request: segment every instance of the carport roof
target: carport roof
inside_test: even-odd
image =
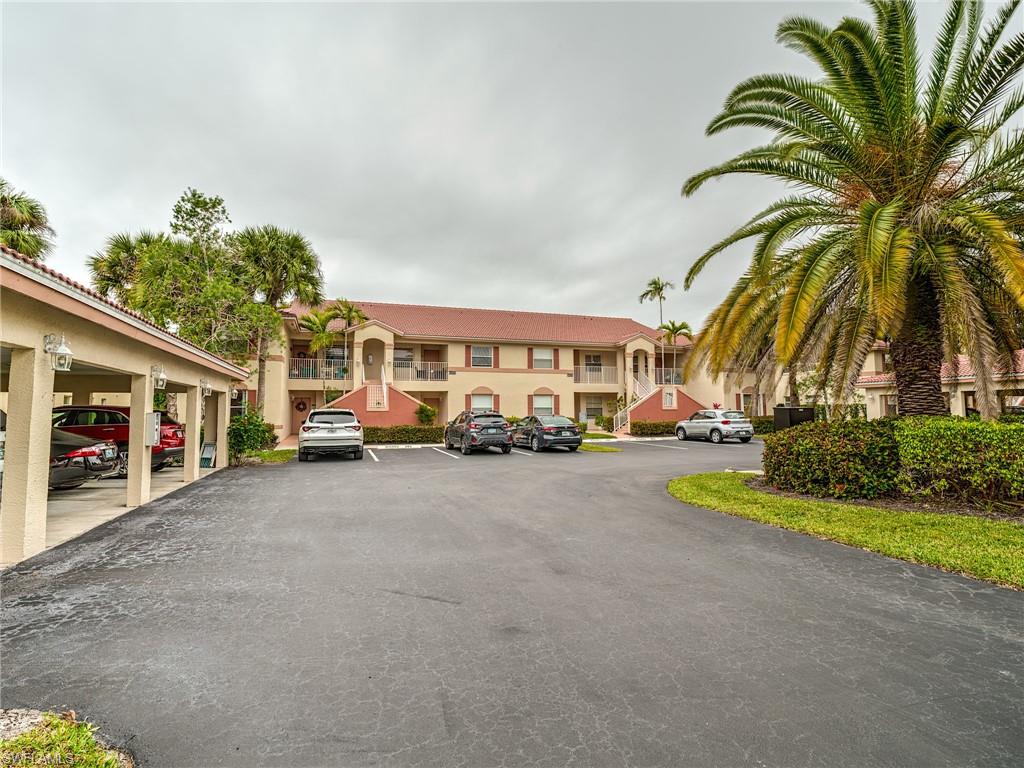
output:
[[[249,377],[248,370],[232,363],[200,347],[165,329],[136,312],[128,309],[86,286],[36,260],[32,259],[5,245],[0,244],[0,266],[31,281],[48,287],[123,321],[155,338],[201,358],[208,364],[237,379],[243,380]],[[4,290],[18,290],[10,281],[4,281]]]

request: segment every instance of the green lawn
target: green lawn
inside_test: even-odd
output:
[[[285,463],[295,458],[297,453],[296,449],[277,449],[271,450],[258,451],[252,455],[265,463]]]
[[[925,564],[1001,584],[1024,588],[1024,524],[963,515],[891,510],[825,501],[813,501],[783,497],[750,489],[745,482],[749,475],[737,473],[707,473],[676,478],[668,483],[668,492],[680,501],[861,548],[899,559]]]
[[[615,436],[611,434],[602,432],[585,432],[583,436],[585,440],[586,439],[599,440],[611,439],[615,439]]]
[[[116,753],[95,742],[94,727],[86,723],[73,721],[52,713],[48,713],[43,716],[43,723],[12,739],[0,741],[0,765],[31,766],[71,765],[81,768],[116,768],[120,765]]]
[[[578,449],[582,451],[595,452],[621,452],[621,448],[605,445],[584,443]]]

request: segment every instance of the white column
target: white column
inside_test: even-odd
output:
[[[0,499],[0,563],[13,564],[45,549],[46,522],[54,375],[49,356],[41,348],[27,349],[13,348],[11,352],[2,501]]]
[[[190,482],[198,478],[199,472],[201,418],[202,414],[202,395],[198,386],[190,386],[186,388],[184,408],[182,409],[179,401],[179,413],[183,416],[182,420],[185,426],[184,472],[183,476],[184,482]]]
[[[217,417],[216,422],[216,439],[217,443],[216,454],[216,467],[226,467],[229,461],[228,454],[228,426],[230,419],[229,396],[227,392],[215,392],[213,398],[216,402]]]
[[[151,375],[147,373],[142,375],[132,375],[131,380],[131,392],[128,469],[126,503],[127,507],[135,507],[147,503],[150,498],[151,464],[152,447],[146,445],[146,414],[153,412],[153,403],[154,389]]]

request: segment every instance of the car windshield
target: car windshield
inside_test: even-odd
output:
[[[541,416],[537,418],[543,425],[550,426],[573,426],[573,422],[565,416]]]
[[[722,413],[722,418],[729,419],[742,419],[746,418],[745,413],[741,411],[726,411]]]
[[[341,425],[356,423],[356,418],[354,414],[350,413],[326,412],[314,412],[308,420],[312,423],[317,423]]]
[[[497,414],[476,414],[471,417],[472,421],[479,424],[499,424],[504,423],[504,417]]]

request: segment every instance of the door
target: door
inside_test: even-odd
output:
[[[687,436],[700,437],[706,437],[708,433],[707,428],[707,421],[703,412],[697,412],[686,422],[685,427]]]
[[[422,349],[422,362],[429,362],[433,363],[440,362],[440,349]]]
[[[292,403],[292,426],[291,433],[296,434],[300,431],[300,427],[305,421],[312,406],[311,398],[307,397],[295,397]]]

